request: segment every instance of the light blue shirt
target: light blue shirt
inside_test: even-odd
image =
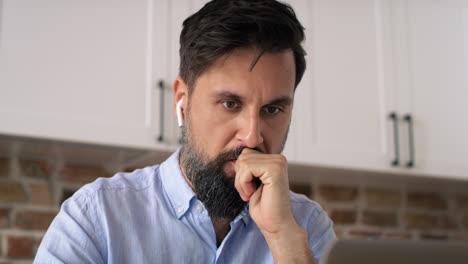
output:
[[[90,184],[85,185],[69,199],[63,203],[61,209],[46,233],[38,250],[34,263],[274,263],[272,255],[263,236],[249,215],[247,206],[230,224],[231,229],[218,248],[215,233],[212,223],[204,206],[196,197],[193,191],[184,179],[179,166],[177,151],[162,164],[148,167],[129,173],[119,173],[111,178],[100,178]],[[297,222],[307,230],[310,249],[318,261],[322,257],[329,242],[335,239],[332,222],[320,206],[303,195],[290,193],[291,208]]]

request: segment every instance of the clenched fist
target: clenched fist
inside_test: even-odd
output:
[[[241,197],[245,201],[249,201],[249,210],[252,218],[263,233],[276,234],[286,229],[295,223],[290,207],[287,162],[286,158],[280,154],[264,154],[248,148],[244,148],[235,164],[235,169],[236,173],[235,180],[235,186]],[[257,189],[256,179],[259,179],[261,183]]]
[[[283,155],[277,154],[264,154],[251,149],[245,148],[241,153],[236,162],[234,167],[236,172],[235,181],[235,186],[241,197],[245,201],[249,201],[249,211],[252,218],[264,236],[275,260],[275,263],[316,263],[308,246],[306,231],[298,225],[293,216],[290,206],[290,202],[287,167],[287,160]],[[261,183],[257,189],[258,178]]]

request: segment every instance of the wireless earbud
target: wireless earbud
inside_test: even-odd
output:
[[[183,125],[182,111],[182,107],[183,99],[182,99],[178,101],[176,105],[176,113],[179,127],[182,127]]]

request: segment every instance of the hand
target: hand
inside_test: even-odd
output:
[[[280,154],[264,154],[245,147],[235,164],[235,169],[236,173],[235,180],[235,186],[241,197],[245,201],[249,201],[249,211],[251,216],[263,234],[278,234],[289,229],[292,226],[297,225],[290,209],[287,164],[286,158]],[[257,190],[255,182],[255,178],[260,179],[261,183]]]
[[[249,201],[249,211],[252,218],[257,225],[264,236],[276,263],[316,263],[308,246],[306,231],[297,224],[291,212],[290,203],[287,166],[287,160],[283,155],[277,154],[264,154],[245,147],[235,164],[235,186],[244,201]],[[256,189],[255,178],[260,179],[261,185]]]

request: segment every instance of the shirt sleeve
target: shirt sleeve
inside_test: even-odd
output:
[[[97,231],[96,211],[92,204],[92,196],[81,193],[77,193],[63,203],[60,211],[51,224],[41,243],[35,258],[34,263],[40,264],[45,263],[104,263],[103,257],[99,245],[99,234]]]
[[[321,259],[327,252],[328,248],[336,239],[336,235],[333,228],[333,223],[324,210],[319,207],[319,210],[315,212],[309,220],[309,223],[307,227],[308,233],[309,246],[315,258],[317,263],[320,263]]]

